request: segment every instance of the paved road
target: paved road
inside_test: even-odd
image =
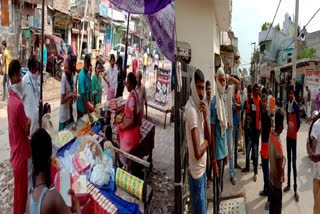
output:
[[[307,156],[306,147],[306,140],[308,133],[308,125],[303,121],[302,125],[298,134],[297,147],[297,180],[298,192],[300,196],[300,201],[297,203],[294,198],[294,193],[292,189],[289,193],[283,193],[283,197],[282,202],[283,206],[282,213],[287,214],[296,214],[313,213],[313,183],[312,185],[313,177],[313,169],[311,161]],[[229,167],[226,167],[224,179],[224,188],[223,197],[233,196],[241,194],[245,197],[247,213],[255,214],[258,213],[269,213],[263,209],[267,200],[267,199],[258,195],[259,191],[263,189],[263,175],[261,165],[258,169],[258,179],[256,183],[252,181],[253,175],[252,163],[250,173],[243,173],[238,169],[235,170],[237,183],[234,187],[230,182]],[[286,157],[286,127],[281,135],[281,139],[284,147],[285,155]],[[239,153],[239,165],[243,167],[245,164],[245,155]],[[213,190],[212,192],[212,186],[208,191],[208,198],[212,198]],[[210,203],[208,213],[213,213],[212,208],[212,203]],[[292,169],[291,172],[291,188],[293,189],[293,180]],[[259,164],[261,161],[260,156],[259,158]],[[286,167],[286,176],[287,174],[287,165]],[[286,183],[282,185],[285,187]]]

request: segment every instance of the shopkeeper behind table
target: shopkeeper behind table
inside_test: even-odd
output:
[[[59,117],[59,131],[63,130],[65,127],[74,121],[74,119],[72,116],[72,105],[74,101],[76,101],[77,97],[77,93],[75,91],[75,81],[74,74],[71,70],[72,66],[72,61],[70,56],[67,56],[64,65],[65,70],[64,71],[62,75],[61,82],[61,101]]]
[[[93,119],[90,113],[89,104],[91,100],[90,86],[91,80],[90,76],[89,71],[91,67],[91,60],[90,56],[86,53],[84,61],[84,66],[81,70],[79,75],[78,86],[78,90],[79,96],[77,100],[78,118],[82,117],[84,114],[88,114],[88,115],[90,122],[93,122]]]
[[[129,73],[126,83],[127,90],[130,92],[127,102],[124,109],[124,113],[122,121],[117,127],[118,132],[120,141],[120,149],[126,152],[130,153],[138,146],[140,139],[140,128],[142,121],[140,104],[138,100],[138,96],[135,90],[137,83],[135,75],[133,73]]]
[[[103,72],[103,67],[101,61],[97,61],[96,64],[95,69],[95,73],[92,80],[92,96],[94,104],[94,106],[101,102],[102,86],[102,78],[100,74],[104,73]]]

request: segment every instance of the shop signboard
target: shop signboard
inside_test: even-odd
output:
[[[55,15],[54,22],[54,26],[59,29],[63,29],[64,30],[68,28],[71,23],[71,16],[67,15],[63,13],[57,12]]]

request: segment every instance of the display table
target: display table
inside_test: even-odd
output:
[[[141,158],[148,156],[148,161],[150,164],[150,169],[152,169],[152,155],[154,146],[155,130],[155,126],[152,122],[145,120],[143,120],[140,129],[140,142],[138,146],[138,147],[131,153],[138,157]],[[117,138],[113,137],[113,143],[114,143],[116,147],[120,148],[120,146],[118,136]],[[113,130],[113,136],[117,133],[115,127]]]
[[[148,101],[147,104],[147,106],[154,109],[159,111],[163,113],[165,113],[164,124],[164,129],[166,129],[166,125],[167,115],[169,113],[171,113],[171,106],[166,104],[167,105],[163,105],[155,101]]]

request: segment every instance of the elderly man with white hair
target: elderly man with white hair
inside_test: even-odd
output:
[[[141,107],[142,118],[144,115],[144,105],[146,112],[145,117],[147,120],[147,102],[146,91],[145,87],[142,83],[142,74],[141,70],[139,70],[136,75],[137,83],[136,91],[138,95],[139,100]]]
[[[215,75],[216,87],[216,94],[212,99],[210,107],[211,123],[211,139],[213,163],[214,179],[214,213],[218,213],[219,209],[220,199],[223,189],[223,182],[224,170],[225,166],[228,162],[227,144],[226,135],[226,131],[228,127],[228,123],[225,110],[225,96],[226,76],[222,67],[217,70],[217,74]]]

